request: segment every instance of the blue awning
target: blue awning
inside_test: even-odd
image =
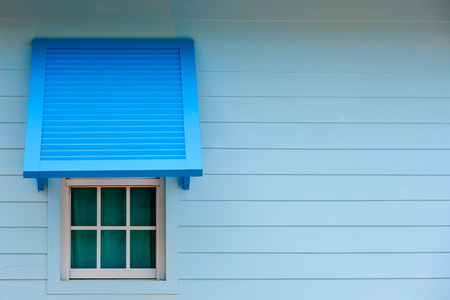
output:
[[[164,40],[154,39],[36,39],[33,43],[24,166],[24,178],[37,178],[40,183],[46,178],[109,177],[156,177],[171,176],[184,178],[184,188],[189,188],[189,176],[202,176],[202,167],[198,104],[193,41],[184,39]]]

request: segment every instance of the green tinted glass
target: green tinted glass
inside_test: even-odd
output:
[[[156,232],[153,230],[130,230],[130,268],[156,268]]]
[[[156,226],[156,188],[130,188],[130,226]]]
[[[97,234],[95,230],[72,230],[71,233],[71,268],[96,268],[96,264]]]
[[[97,226],[97,188],[71,188],[71,226]]]
[[[126,268],[126,230],[101,230],[101,268]]]
[[[101,188],[101,226],[126,226],[126,188],[120,188]]]

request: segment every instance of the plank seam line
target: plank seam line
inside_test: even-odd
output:
[[[5,255],[15,255],[19,256],[26,255],[47,255],[47,253],[46,252],[26,253],[6,253],[6,252],[4,253],[0,252],[0,256]]]
[[[285,121],[252,121],[201,121],[200,124],[258,124],[267,125],[278,124],[285,125],[283,124],[304,125],[302,124],[313,125],[450,125],[450,122],[444,122],[440,123],[432,122],[347,122],[325,122],[321,121],[313,122],[300,122],[302,121],[297,122],[291,121],[293,122]]]
[[[277,148],[257,147],[259,148],[245,147],[202,147],[203,150],[232,150],[230,151],[236,150],[269,151],[320,151],[449,151],[450,148],[356,148],[358,147],[352,148],[315,148],[311,147],[297,148],[293,147]],[[0,150],[4,149],[5,150],[15,149],[16,150],[23,150],[23,148],[0,148]]]
[[[219,70],[215,71],[209,70],[197,70],[197,73],[233,73],[256,74],[450,74],[450,72],[442,72],[438,71],[434,72],[410,72],[394,71],[390,72],[372,71],[306,71],[302,72],[296,71],[251,71],[235,70],[237,71],[231,70]],[[4,69],[9,70],[10,69]]]
[[[248,95],[236,96],[204,95],[199,95],[198,98],[258,98],[263,98],[276,99],[280,98],[293,99],[302,99],[300,98],[315,99],[319,98],[322,99],[381,99],[404,99],[408,100],[415,99],[422,99],[426,100],[433,99],[441,99],[450,100],[450,97],[437,97],[433,96],[425,97],[403,96],[396,96],[398,97],[390,96],[337,96],[339,95],[333,96],[312,95],[308,96],[297,95],[295,96],[277,95],[273,96],[269,95],[268,96],[262,95]],[[19,97],[28,97],[26,96],[16,96]],[[3,96],[6,97],[11,97],[9,96]]]
[[[143,21],[162,22],[166,22],[170,23],[174,22],[174,20],[169,18],[167,19],[161,19],[141,18],[137,19],[125,18],[121,19],[113,18],[53,18],[14,18],[0,17],[0,21],[47,21],[51,22],[56,21],[82,21],[80,22],[87,21],[94,21],[98,22],[107,21],[114,21],[118,22],[123,21],[133,21],[138,22]],[[428,22],[439,22],[437,21],[425,21]]]
[[[179,225],[178,228],[446,228],[450,227],[450,225]]]
[[[383,175],[378,174],[368,175],[346,174],[340,175],[330,174],[326,175],[318,174],[242,174],[226,174],[228,173],[222,174],[207,174],[203,173],[204,176],[232,176],[230,175],[237,176],[267,176],[288,177],[295,176],[302,177],[309,176],[313,177],[322,176],[330,176],[355,177],[363,177],[367,176],[374,177],[384,177],[391,176],[393,175]],[[404,177],[447,177],[450,175],[428,175],[424,174],[422,175],[394,175],[393,176]],[[11,175],[14,176],[22,176],[21,174],[19,175]],[[8,177],[10,175],[4,175]],[[0,176],[5,176],[1,175]]]
[[[20,200],[16,201],[10,200],[9,202],[8,200],[6,201],[0,200],[0,204],[4,203],[13,204],[21,204],[21,203],[23,204],[27,203],[25,204],[32,203],[41,203],[45,204],[49,202],[47,201],[24,201]]]
[[[320,174],[298,173],[288,173],[290,174],[284,173],[211,173],[205,172],[202,174],[210,176],[214,175],[225,176],[239,176],[237,175],[244,176],[336,176],[347,177],[351,176],[366,177],[378,177],[376,176],[385,177],[442,177],[446,177],[450,176],[450,174],[404,174],[400,173],[388,174],[360,174],[356,173],[342,174],[338,174],[328,173]]]
[[[217,281],[221,280],[226,281],[230,280],[231,281],[238,281],[242,280],[247,281],[270,281],[299,280],[308,280],[306,281],[315,280],[446,280],[450,279],[450,277],[395,277],[373,278],[353,278],[348,278],[179,278],[179,280],[192,281]]]
[[[379,46],[375,45],[263,45],[259,44],[255,45],[235,44],[237,45],[229,44],[197,44],[193,47],[199,48],[204,47],[213,47],[222,48],[237,47],[272,48],[331,48],[449,48],[450,46],[442,45],[437,46],[431,45],[383,45]],[[13,45],[32,45],[30,44],[10,44]],[[8,43],[3,45],[9,45]],[[0,42],[0,46],[2,45]]]
[[[244,254],[255,255],[270,255],[274,254],[279,255],[286,255],[297,254],[304,255],[302,254],[309,255],[371,255],[375,254],[376,255],[380,254],[385,255],[389,255],[394,254],[392,255],[414,254],[412,255],[419,254],[450,254],[450,251],[414,251],[408,252],[404,251],[394,252],[193,252],[185,251],[187,252],[180,251],[179,254],[196,254],[200,255],[204,254],[225,255],[239,255]]]
[[[296,19],[236,19],[177,19],[175,18],[170,20],[175,23],[179,22],[190,23],[210,22],[215,23],[239,23],[237,22],[244,23],[283,23],[309,23],[307,22],[316,23],[450,23],[450,21],[446,20],[413,20],[415,19],[407,20],[369,20],[365,19],[357,20],[328,19],[304,19],[300,20]]]
[[[212,200],[198,199],[179,199],[178,202],[239,202],[237,203],[244,202],[313,202],[317,203],[326,202],[343,202],[347,203],[358,202],[449,202],[450,199],[401,199],[385,200],[381,199],[363,200],[334,200],[330,199],[320,200],[305,200],[297,199],[299,200],[293,199],[295,200],[281,199],[282,200],[274,199],[270,200],[258,199],[253,200],[245,199],[238,200],[236,199],[216,199]]]
[[[24,227],[16,226],[0,226],[0,229],[47,229],[47,227],[41,226],[22,226]]]

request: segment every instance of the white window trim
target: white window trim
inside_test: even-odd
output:
[[[75,280],[62,280],[61,274],[61,180],[57,178],[53,179],[48,179],[47,184],[46,191],[48,191],[48,244],[47,267],[47,294],[51,295],[156,295],[178,295],[179,290],[178,283],[179,275],[178,238],[178,202],[180,186],[177,178],[171,177],[164,179],[165,197],[165,242],[166,250],[165,255],[166,259],[165,264],[165,278],[160,280],[148,279],[121,279],[107,280],[97,279]]]
[[[164,265],[165,265],[164,214],[164,178],[102,178],[98,179],[80,178],[75,179],[61,179],[61,277],[63,280],[76,279],[121,279],[132,278],[151,279],[151,278],[160,280],[165,278]],[[71,269],[70,264],[71,250],[71,241],[70,234],[72,229],[91,229],[97,231],[97,269]],[[78,226],[71,226],[71,204],[70,187],[97,187],[97,226],[82,227]],[[100,255],[101,251],[100,235],[101,229],[115,229],[113,228],[126,230],[126,269],[100,269]],[[145,230],[156,230],[156,268],[150,269],[130,269],[130,232],[131,228]],[[130,187],[156,187],[156,226],[148,226],[142,227],[130,226]],[[117,228],[109,226],[100,226],[101,204],[101,187],[126,187],[126,199],[127,223],[125,227],[122,226]]]

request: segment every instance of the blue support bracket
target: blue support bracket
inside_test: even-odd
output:
[[[181,187],[185,190],[189,190],[190,186],[190,177],[179,177],[179,179]]]
[[[41,191],[45,190],[44,189],[44,178],[36,178],[37,180],[37,184],[38,192]]]

